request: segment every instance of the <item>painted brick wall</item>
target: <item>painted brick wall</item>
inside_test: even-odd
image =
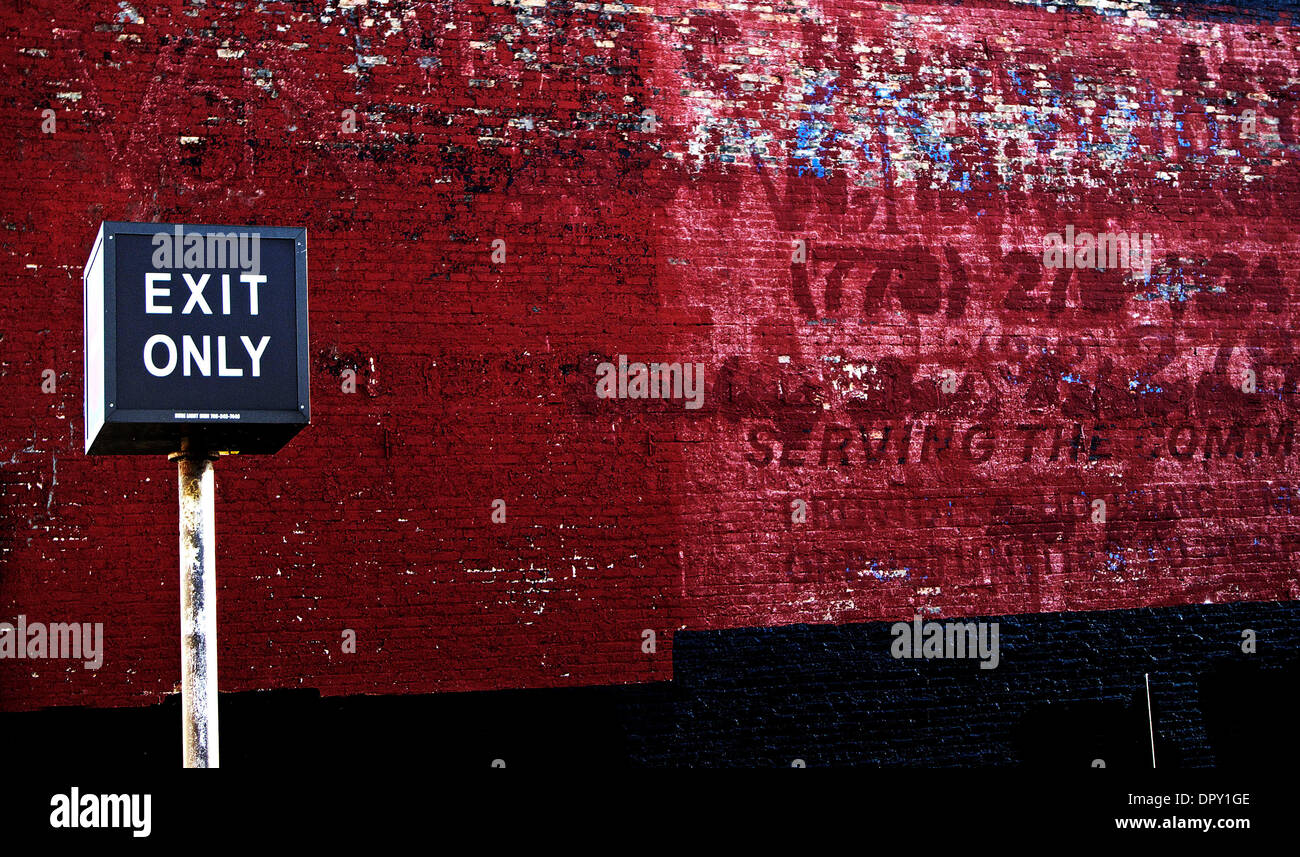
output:
[[[1285,690],[1300,677],[1300,619],[1295,603],[1244,603],[998,617],[1001,661],[994,670],[982,670],[974,661],[894,659],[888,654],[894,638],[887,624],[811,625],[681,633],[676,642],[674,680],[662,696],[625,699],[628,756],[637,764],[652,766],[790,766],[798,758],[808,766],[1029,767],[1083,771],[1100,759],[1107,769],[1150,770],[1153,733],[1158,768],[1277,768],[1298,757]],[[1245,628],[1264,641],[1247,655],[1241,648]],[[1150,724],[1146,695],[1150,683]]]
[[[218,472],[220,679],[222,690],[310,687],[335,695],[646,682],[672,678],[673,632],[773,625],[1297,599],[1294,404],[1300,369],[1291,335],[1300,280],[1294,224],[1300,161],[1296,19],[1292,3],[1245,4],[824,3],[633,6],[560,2],[342,3],[14,3],[0,11],[0,106],[9,168],[0,192],[0,367],[8,397],[0,421],[0,614],[107,625],[103,668],[0,660],[0,709],[148,704],[171,692],[178,673],[174,469],[163,460],[87,459],[81,453],[81,267],[101,219],[305,225],[309,230],[314,424],[275,459],[223,459]],[[673,400],[600,400],[593,391],[598,364],[620,356],[704,364],[704,407]],[[1066,229],[1153,235],[1150,272],[1047,269],[1043,236]],[[340,652],[343,629],[357,632],[356,654]],[[357,392],[342,392],[344,370],[358,372]],[[490,520],[495,498],[507,504],[506,523]],[[657,650],[642,651],[643,630],[657,630]]]
[[[585,770],[636,767],[790,767],[799,759],[808,767],[1024,767],[1071,772],[1071,780],[1104,785],[1120,771],[1150,771],[1153,739],[1159,769],[1282,770],[1300,759],[1289,700],[1300,671],[1300,606],[1293,602],[1240,603],[994,617],[1001,629],[999,667],[985,671],[972,661],[893,659],[889,624],[811,625],[681,632],[675,640],[672,682],[444,694],[326,697],[309,688],[221,695],[222,768],[268,771],[393,767],[483,771],[497,758],[514,770]],[[173,770],[180,736],[180,698],[173,696],[153,706],[110,709],[66,707],[40,711],[0,712],[0,731],[25,737],[5,751],[12,769]],[[1254,652],[1242,652],[1243,630],[1258,635]]]

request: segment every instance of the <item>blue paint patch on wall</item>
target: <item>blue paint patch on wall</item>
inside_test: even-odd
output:
[[[1300,16],[1300,0],[1181,0],[1154,0],[1150,2],[1117,2],[1110,6],[1100,8],[1095,5],[1077,0],[1011,0],[1012,5],[1021,6],[1056,7],[1060,12],[1100,15],[1110,17],[1124,17],[1130,9],[1144,11],[1148,16],[1161,18],[1204,20],[1226,23],[1285,23]],[[958,0],[951,5],[970,5]]]

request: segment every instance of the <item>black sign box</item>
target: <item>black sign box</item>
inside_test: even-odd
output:
[[[103,222],[83,274],[85,309],[85,433],[87,454],[163,454],[180,451],[182,441],[214,452],[273,453],[283,447],[310,420],[306,237],[304,228]]]

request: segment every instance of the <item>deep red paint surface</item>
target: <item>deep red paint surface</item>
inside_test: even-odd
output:
[[[274,459],[223,459],[218,472],[221,689],[314,686],[326,693],[390,693],[668,679],[673,629],[834,621],[1296,598],[1300,525],[1292,512],[1296,450],[1257,442],[1294,421],[1297,197],[1296,31],[1291,25],[1124,19],[1011,5],[827,4],[788,21],[753,12],[630,11],[497,5],[352,7],[321,18],[292,6],[137,5],[141,23],[119,8],[57,2],[0,11],[5,175],[0,236],[0,367],[9,401],[0,416],[0,617],[106,623],[106,664],[95,673],[64,662],[0,661],[0,708],[142,704],[172,690],[178,673],[175,471],[164,459],[87,459],[81,452],[81,267],[101,219],[306,225],[310,237],[313,425]],[[1160,267],[1149,284],[1081,271],[1060,279],[1037,258],[1043,234],[1065,228],[1154,233]],[[595,398],[595,366],[618,356],[705,364],[705,405]],[[905,462],[869,460],[888,424],[892,444],[913,425]],[[344,628],[357,632],[357,653],[340,652]],[[340,390],[346,368],[359,372],[357,393]],[[495,498],[507,502],[507,523],[490,522]],[[642,652],[643,629],[658,631],[657,652]],[[57,392],[41,393],[43,369],[55,369]],[[807,523],[791,522],[793,500],[807,502]],[[1107,501],[1106,523],[1091,521],[1092,500]],[[808,262],[791,264],[794,241],[806,241]],[[56,133],[40,130],[45,107],[56,110]],[[508,244],[503,265],[489,259],[495,238]],[[1245,369],[1257,373],[1257,392],[1240,392]]]

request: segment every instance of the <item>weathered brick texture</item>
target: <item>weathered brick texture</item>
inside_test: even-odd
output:
[[[808,623],[1297,599],[1294,406],[1300,371],[1293,334],[1300,277],[1294,219],[1300,184],[1300,40],[1292,4],[974,3],[609,4],[550,2],[111,3],[12,3],[0,12],[0,103],[7,170],[0,196],[0,379],[0,615],[106,624],[106,661],[97,672],[55,662],[0,661],[0,709],[150,703],[171,692],[178,673],[175,471],[164,459],[88,459],[81,453],[81,268],[100,220],[306,225],[309,234],[314,424],[274,459],[223,459],[218,466],[220,677],[222,690],[314,687],[329,695],[605,684],[671,679],[673,632]],[[597,364],[618,359],[702,362],[705,402],[596,398]],[[1066,230],[1153,235],[1151,271],[1045,268],[1043,237]],[[357,631],[357,653],[340,652],[343,629]],[[642,630],[658,631],[657,651],[642,651]],[[507,503],[506,523],[490,521],[495,498]],[[356,393],[341,391],[347,368],[359,373]]]

